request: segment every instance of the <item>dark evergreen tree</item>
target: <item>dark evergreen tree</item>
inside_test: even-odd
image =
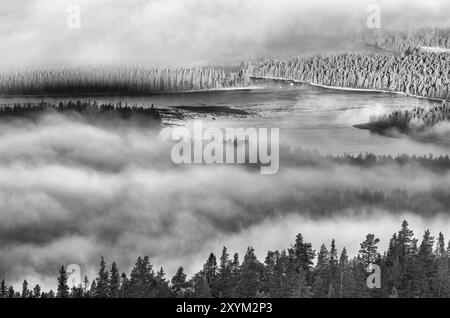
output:
[[[106,268],[106,263],[103,257],[101,257],[98,275],[96,279],[96,288],[95,297],[102,298],[107,298],[109,295],[109,273],[107,269]]]
[[[260,277],[262,274],[263,266],[257,259],[253,248],[249,247],[245,256],[242,264],[240,270],[240,279],[236,289],[236,296],[245,298],[256,297],[259,290]]]
[[[108,297],[113,298],[119,298],[120,294],[120,290],[121,286],[120,287],[121,282],[121,278],[115,262],[113,262],[111,268],[111,274],[109,282],[109,286]]]
[[[218,297],[223,297],[227,298],[232,297],[233,293],[233,288],[234,288],[233,284],[232,275],[232,264],[229,258],[229,255],[226,247],[223,247],[222,255],[221,255],[219,268],[217,278],[216,290],[212,293]]]
[[[186,275],[184,271],[183,267],[180,267],[174,276],[171,281],[170,293],[171,297],[176,298],[182,298],[184,295],[186,291],[189,286],[188,282],[186,280]]]
[[[58,282],[57,293],[56,297],[59,298],[68,298],[69,296],[69,288],[67,284],[68,276],[68,275],[64,267],[65,266],[61,266],[59,273]]]
[[[214,297],[218,297],[217,280],[217,275],[218,271],[217,260],[214,254],[212,253],[211,253],[206,263],[204,264],[203,269],[204,277],[209,287],[209,291],[211,292]]]
[[[35,298],[40,298],[42,293],[41,292],[41,288],[39,284],[36,284],[34,288],[33,289],[32,297]]]
[[[359,255],[361,259],[361,261],[366,267],[372,264],[374,264],[378,257],[378,249],[377,244],[381,241],[372,234],[368,234],[366,237],[365,241],[360,244],[361,247],[359,251]]]
[[[156,276],[156,288],[155,297],[160,298],[168,298],[170,295],[170,287],[168,282],[166,278],[166,275],[162,267],[161,267]]]
[[[22,285],[22,290],[21,297],[24,298],[29,298],[30,296],[30,292],[28,288],[28,284],[26,280],[25,279]]]
[[[0,298],[7,298],[8,292],[8,286],[7,286],[5,281],[3,277],[2,280],[0,283]]]

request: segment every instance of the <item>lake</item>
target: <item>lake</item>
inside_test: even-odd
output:
[[[356,129],[353,125],[369,121],[370,117],[399,108],[430,105],[437,102],[392,94],[357,92],[345,92],[298,84],[293,85],[287,83],[259,80],[254,84],[262,88],[252,90],[167,94],[148,96],[122,96],[79,98],[75,99],[95,99],[100,103],[121,101],[130,105],[140,105],[147,108],[152,104],[156,107],[185,106],[226,106],[242,109],[252,113],[247,117],[238,117],[205,118],[204,126],[215,126],[220,128],[255,127],[279,128],[281,142],[326,154],[360,153],[371,152],[377,154],[413,154],[420,155],[432,153],[436,155],[450,154],[449,146],[415,141],[407,137],[396,138],[379,135],[368,131]],[[20,97],[6,98],[2,97],[0,103],[9,103],[46,100],[58,102],[62,98]],[[189,121],[181,124],[189,125]]]

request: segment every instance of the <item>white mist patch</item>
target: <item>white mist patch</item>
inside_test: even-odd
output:
[[[339,113],[336,119],[337,123],[346,125],[351,126],[358,124],[369,122],[383,115],[390,113],[393,110],[383,105],[377,104],[373,105],[372,103],[367,105],[363,105],[353,108],[353,107]]]

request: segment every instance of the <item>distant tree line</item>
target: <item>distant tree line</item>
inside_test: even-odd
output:
[[[437,47],[450,49],[450,28],[419,28],[405,31],[383,30],[382,31],[378,30],[366,32],[363,37],[366,43],[377,46],[381,48],[387,49],[399,52],[403,52],[412,47]]]
[[[380,167],[385,167],[392,166],[397,168],[406,167],[429,170],[437,172],[446,172],[450,170],[450,157],[447,155],[442,155],[436,156],[432,154],[426,155],[415,155],[399,154],[394,156],[390,155],[376,155],[372,153],[349,154],[335,155],[333,154],[323,155],[316,151],[312,150],[304,149],[297,147],[292,147],[285,145],[280,145],[280,163],[284,166],[305,166],[310,167],[317,166],[322,168],[327,166],[330,162],[340,165],[348,165],[357,166],[365,168]]]
[[[107,103],[99,104],[95,101],[68,100],[57,103],[43,101],[35,103],[31,102],[23,103],[16,103],[8,105],[0,105],[0,120],[3,118],[13,117],[34,119],[41,115],[53,112],[66,114],[75,113],[84,116],[87,120],[110,119],[118,118],[127,120],[130,119],[143,119],[149,124],[157,123],[161,121],[161,117],[159,111],[153,107],[145,107],[133,105],[131,106],[126,103],[119,102],[115,103]]]
[[[291,246],[284,250],[269,251],[263,263],[259,261],[253,248],[248,248],[241,263],[237,252],[231,258],[225,246],[220,257],[210,254],[201,270],[188,279],[183,267],[179,268],[174,276],[169,281],[163,269],[154,269],[148,257],[139,257],[129,275],[120,273],[115,262],[108,268],[103,256],[100,261],[97,277],[91,282],[86,276],[79,286],[68,287],[68,274],[63,266],[59,269],[58,283],[55,290],[43,291],[39,285],[31,288],[25,279],[21,291],[16,291],[2,279],[0,286],[0,298],[170,298],[216,298],[225,297],[264,298],[268,297],[297,298],[366,298],[370,297],[391,298],[448,298],[450,294],[450,241],[447,245],[441,232],[435,239],[427,229],[419,242],[405,220],[399,231],[392,236],[387,250],[383,254],[378,251],[379,239],[373,234],[368,234],[360,245],[358,256],[351,258],[344,247],[339,253],[334,238],[328,247],[323,244],[317,252],[299,233]],[[367,285],[367,267],[373,263],[381,267],[381,288],[370,289]]]
[[[365,89],[404,93],[410,95],[415,95],[429,98],[450,99],[450,54],[438,54],[413,50],[400,56],[381,54],[365,54],[355,53],[324,57],[300,58],[291,59],[286,61],[270,60],[243,64],[243,72],[255,77],[272,78],[298,81],[336,87]]]
[[[370,124],[375,127],[382,129],[388,129],[395,128],[402,132],[408,133],[409,132],[420,132],[432,127],[440,123],[450,121],[450,102],[445,102],[441,105],[427,108],[423,107],[415,107],[411,109],[402,110],[398,110],[391,113],[372,118]]]
[[[247,86],[248,82],[242,73],[237,72],[226,72],[222,70],[209,68],[151,68],[129,67],[112,67],[95,66],[91,67],[80,67],[43,70],[25,70],[0,74],[0,94],[9,95],[90,94],[145,94],[226,88]]]

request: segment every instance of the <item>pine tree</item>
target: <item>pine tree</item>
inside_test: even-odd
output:
[[[407,221],[405,220],[402,224],[402,229],[399,231],[398,236],[397,246],[398,252],[398,256],[399,262],[401,267],[403,267],[409,254],[411,253],[411,247],[414,234],[412,230],[409,229],[409,225]]]
[[[414,295],[421,297],[431,297],[433,294],[433,286],[432,284],[435,279],[434,260],[433,248],[434,242],[434,237],[432,237],[429,230],[427,230],[424,235],[421,244],[419,248],[418,259],[419,265],[421,269],[420,273],[415,280],[415,284]]]
[[[449,287],[449,277],[448,254],[446,250],[444,235],[440,232],[439,235],[436,253],[437,263],[438,261],[437,268],[437,290],[438,288],[437,295],[438,298],[444,297],[448,297]]]
[[[160,298],[168,298],[170,295],[170,289],[169,284],[165,276],[167,276],[166,275],[162,267],[161,267],[156,276],[156,286],[155,297]]]
[[[113,262],[111,268],[111,276],[109,282],[109,286],[108,297],[113,298],[119,298],[120,294],[120,284],[121,280],[120,275],[115,262]]]
[[[315,256],[315,252],[312,248],[312,244],[310,243],[304,242],[303,236],[299,233],[296,237],[295,243],[288,251],[290,256],[292,269],[290,270],[295,270],[298,274],[300,267],[306,275],[306,279],[309,284],[312,280],[311,272]]]
[[[338,281],[339,281],[338,277],[339,271],[339,263],[336,246],[335,244],[335,240],[333,239],[331,243],[330,252],[329,268],[330,270],[330,283],[333,287],[333,289],[337,287],[338,285]]]
[[[240,280],[236,289],[237,296],[245,298],[256,297],[259,290],[259,285],[260,275],[262,274],[263,266],[257,259],[253,248],[249,247],[245,256],[242,264],[240,270]]]
[[[153,267],[150,263],[148,255],[143,258],[139,257],[130,275],[130,278],[127,287],[127,297],[135,298],[150,297],[155,297],[155,292],[156,284],[155,275],[153,271]]]
[[[106,268],[106,263],[102,255],[100,262],[98,276],[96,279],[96,297],[101,298],[107,298],[109,294],[109,273]]]
[[[182,298],[184,295],[189,285],[186,280],[186,275],[184,271],[183,267],[179,267],[179,268],[174,276],[171,281],[170,295],[174,298]]]
[[[30,291],[28,289],[28,284],[26,280],[25,279],[22,285],[22,290],[21,297],[24,298],[29,298]]]
[[[240,275],[241,271],[239,258],[239,254],[237,253],[235,253],[233,257],[233,260],[231,264],[231,280],[230,285],[232,286],[233,290],[233,297],[237,297],[236,294],[237,287],[240,280]]]
[[[40,298],[41,296],[41,288],[39,284],[35,285],[35,286],[33,290],[33,298]]]
[[[317,263],[314,270],[314,275],[313,290],[314,296],[322,298],[326,297],[327,293],[329,289],[330,281],[330,255],[325,245],[323,243],[318,254]]]
[[[212,293],[218,296],[216,297],[223,297],[227,298],[232,297],[233,293],[232,276],[232,272],[231,263],[228,252],[226,247],[223,247],[222,255],[221,255],[219,268],[218,273],[216,291]]]
[[[56,297],[59,298],[68,298],[69,296],[69,288],[67,284],[68,276],[64,266],[61,266],[59,273],[58,282],[57,294]]]
[[[335,285],[337,289],[337,293],[339,298],[348,298],[354,296],[354,283],[355,285],[354,279],[347,252],[345,246],[341,253],[338,266],[339,266],[338,284]]]
[[[2,280],[0,283],[0,298],[6,298],[8,294],[8,288],[4,279],[3,277]]]
[[[381,241],[372,234],[368,234],[366,237],[365,241],[360,244],[359,256],[360,256],[362,262],[366,267],[370,265],[375,263],[376,259],[378,258],[378,254],[377,250],[378,250],[377,244]]]
[[[213,294],[214,298],[218,296],[217,291],[217,269],[218,271],[216,256],[212,253],[211,253],[207,261],[204,265],[203,268],[204,276],[209,287],[209,289]]]

